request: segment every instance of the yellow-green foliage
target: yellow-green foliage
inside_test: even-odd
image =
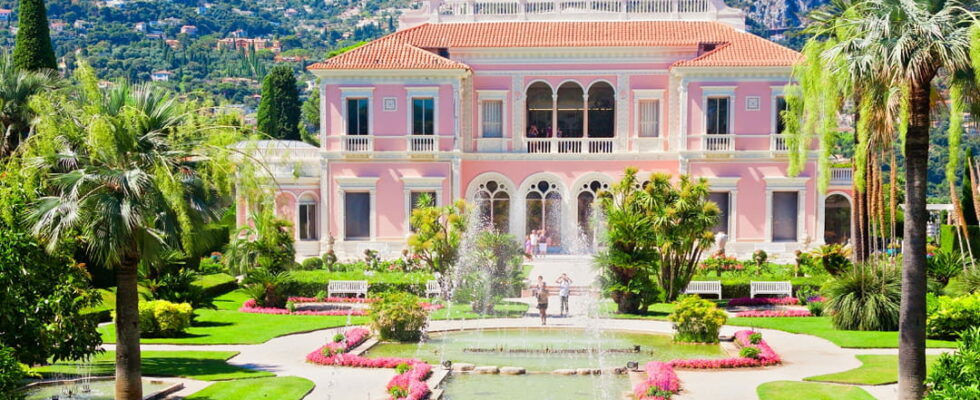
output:
[[[948,139],[948,147],[949,155],[945,170],[946,178],[948,182],[957,182],[956,170],[960,163],[961,143],[963,132],[963,123],[965,108],[961,84],[955,83],[950,88],[950,109]]]
[[[418,297],[408,293],[392,293],[382,297],[379,301],[372,303],[369,313],[371,320],[371,326],[378,334],[381,340],[409,342],[415,342],[419,341],[429,313],[423,308]]]
[[[787,110],[783,117],[786,122],[785,136],[789,153],[788,175],[796,176],[806,167],[815,133],[819,142],[818,171],[818,188],[824,192],[829,182],[829,160],[837,133],[838,111],[841,105],[841,98],[833,66],[827,64],[822,54],[837,43],[832,39],[824,41],[809,41],[803,51],[806,61],[795,68],[794,75],[799,83],[799,87],[790,87],[786,89]]]
[[[695,296],[686,296],[681,298],[668,318],[674,325],[675,331],[674,340],[680,342],[718,343],[718,336],[720,328],[727,320],[727,314],[718,308],[715,303]]]
[[[139,305],[139,322],[142,335],[146,337],[172,337],[180,334],[190,327],[193,314],[193,309],[189,303],[174,303],[162,300],[154,300],[156,301],[142,302]]]
[[[975,294],[959,297],[940,296],[938,300],[938,307],[927,317],[927,333],[929,337],[945,339],[953,339],[958,337],[965,329],[976,326],[980,326],[980,292]]]

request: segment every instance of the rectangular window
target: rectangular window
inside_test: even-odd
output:
[[[638,104],[639,122],[639,137],[659,137],[659,113],[660,109],[659,100],[640,100]]]
[[[787,104],[784,96],[776,97],[774,106],[775,108],[774,122],[775,130],[774,134],[782,134],[785,129],[785,125],[782,113],[787,109]]]
[[[427,196],[429,200],[429,205],[432,206],[436,205],[436,192],[432,191],[414,191],[410,193],[410,215],[416,209],[420,207],[420,203],[423,196]],[[411,232],[415,232],[415,227],[409,223]]]
[[[412,110],[413,116],[412,135],[432,135],[434,132],[434,98],[412,98]]]
[[[482,134],[484,138],[498,138],[502,137],[502,119],[503,101],[498,100],[482,101]]]
[[[798,207],[799,192],[794,191],[792,192],[772,192],[772,241],[797,241]]]
[[[729,229],[730,201],[730,192],[711,192],[709,196],[709,200],[715,202],[718,206],[721,212],[720,211],[718,222],[712,230],[713,233],[717,233],[721,232],[730,235]]]
[[[370,219],[371,213],[370,194],[366,192],[346,192],[344,196],[345,204],[345,222],[345,240],[365,240],[370,238]]]
[[[347,135],[368,135],[369,117],[368,99],[364,98],[347,98]]]
[[[314,240],[318,239],[317,234],[316,203],[300,203],[299,208],[299,232],[300,240]]]
[[[706,120],[706,134],[729,134],[729,116],[730,112],[729,97],[710,97],[707,99]]]

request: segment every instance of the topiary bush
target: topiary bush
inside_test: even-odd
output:
[[[675,331],[674,340],[681,342],[716,343],[720,340],[718,336],[721,327],[727,320],[727,314],[718,308],[714,302],[703,300],[695,296],[686,296],[680,299],[668,318],[674,325]]]
[[[955,339],[965,330],[972,327],[980,326],[980,292],[975,294],[959,297],[953,297],[943,296],[939,297],[934,310],[930,312],[927,318],[927,335],[932,338],[947,339]]]
[[[369,313],[373,330],[377,332],[381,340],[408,342],[416,342],[420,340],[422,335],[422,330],[426,324],[428,314],[421,305],[418,297],[408,293],[388,293],[372,304]]]
[[[940,355],[939,359],[931,366],[931,371],[927,379],[928,392],[926,400],[966,399],[975,399],[980,398],[980,385],[976,385],[980,380],[980,350],[980,327],[971,327],[962,333],[956,353],[947,353]]]
[[[24,371],[16,359],[13,348],[5,347],[0,342],[0,399],[19,399],[23,398],[23,394],[19,390],[22,385],[22,381],[25,377]]]
[[[163,300],[154,300],[156,301],[142,302],[139,305],[139,323],[142,337],[175,337],[185,332],[190,327],[193,314],[193,309],[189,303],[173,303]]]
[[[879,331],[897,331],[901,296],[901,277],[898,269],[889,265],[858,265],[840,274],[828,285],[827,292],[830,297],[827,303],[827,308],[833,311],[832,322],[837,329],[846,330]]]
[[[322,269],[323,265],[322,259],[317,257],[311,257],[313,258],[308,258],[302,261],[301,266],[302,270],[313,270]]]

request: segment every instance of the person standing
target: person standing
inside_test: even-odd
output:
[[[567,273],[562,273],[559,277],[556,282],[559,286],[560,306],[560,312],[561,316],[567,316],[569,311],[568,308],[568,303],[570,292],[570,288],[572,281],[568,276]]]
[[[533,259],[533,252],[531,239],[531,235],[526,235],[524,246],[525,257],[526,257],[528,261],[532,261]]]
[[[541,319],[542,326],[546,325],[547,311],[549,299],[548,290],[546,284],[542,279],[540,282],[540,284],[537,295],[537,306]]]
[[[539,237],[536,230],[532,230],[530,234],[530,238],[529,238],[531,246],[532,253],[532,257],[536,255],[538,255],[538,247]]]
[[[548,250],[548,246],[550,238],[547,234],[546,230],[542,229],[540,233],[538,241],[539,249],[539,254],[542,258],[547,254]]]

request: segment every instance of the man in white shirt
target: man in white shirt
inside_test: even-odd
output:
[[[559,286],[560,303],[560,307],[561,315],[564,316],[568,314],[568,301],[570,293],[570,286],[572,281],[566,273],[562,273],[556,281]]]

